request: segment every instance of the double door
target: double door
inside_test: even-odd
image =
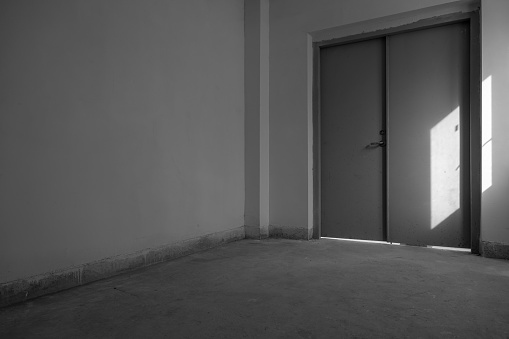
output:
[[[324,48],[320,50],[320,145],[321,236],[388,241],[414,245],[431,245],[470,248],[469,125],[469,23],[455,23],[442,26],[398,34],[375,39]]]

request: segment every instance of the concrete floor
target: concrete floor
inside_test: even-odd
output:
[[[244,240],[168,262],[6,308],[0,309],[0,338],[503,338],[509,338],[509,261],[482,258],[468,253],[381,244],[359,243],[327,239],[316,241],[303,241],[270,239],[265,241]]]

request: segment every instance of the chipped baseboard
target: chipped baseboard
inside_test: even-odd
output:
[[[269,237],[280,238],[292,239],[299,240],[308,240],[312,239],[313,229],[285,226],[278,226],[271,225],[269,228]]]
[[[0,307],[6,306],[92,282],[106,278],[125,272],[170,260],[201,251],[213,248],[229,242],[245,239],[245,230],[242,226],[236,228],[202,236],[178,242],[155,248],[143,250],[125,255],[121,255],[70,268],[0,284]]]
[[[505,259],[509,259],[509,244],[500,243],[487,241],[481,241],[481,255],[488,258]]]

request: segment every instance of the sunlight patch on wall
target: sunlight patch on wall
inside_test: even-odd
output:
[[[491,75],[482,82],[482,193],[492,186],[492,77]]]
[[[460,108],[458,107],[450,113],[441,121],[430,130],[431,151],[431,229],[437,226],[460,208],[460,112]]]

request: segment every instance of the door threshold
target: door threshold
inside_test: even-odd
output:
[[[425,248],[429,248],[434,249],[451,251],[462,252],[471,252],[471,248],[450,247],[446,246],[426,245],[417,245],[400,243],[401,246],[408,246]]]
[[[463,252],[471,252],[471,249],[469,248],[450,247],[440,246],[434,246],[428,245],[427,248],[431,248],[435,249],[452,251]]]
[[[325,237],[321,236],[320,238],[326,239],[337,240],[354,242],[369,243],[383,244],[390,245],[402,245],[399,243],[383,241],[368,240],[358,239],[345,238]]]
[[[448,247],[444,246],[426,245],[421,246],[417,245],[412,245],[401,243],[382,241],[369,240],[357,239],[343,238],[327,237],[323,237],[323,236],[319,238],[344,241],[366,243],[383,244],[388,245],[409,246],[434,249],[451,251],[462,252],[471,252],[470,248]]]

